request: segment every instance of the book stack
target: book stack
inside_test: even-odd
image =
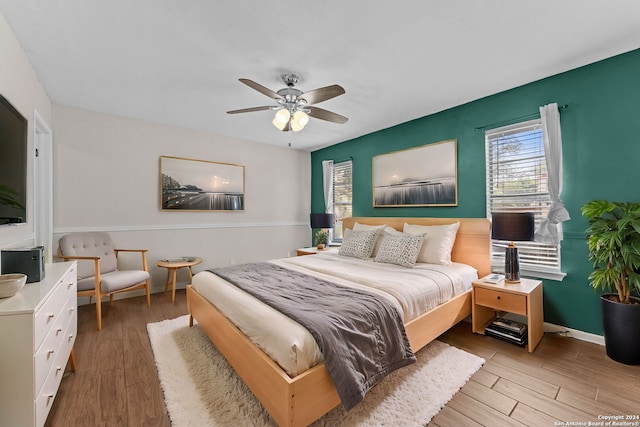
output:
[[[527,342],[527,325],[504,318],[496,318],[491,324],[486,327],[485,334],[491,336],[522,346],[524,346]]]

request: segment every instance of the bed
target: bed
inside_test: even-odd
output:
[[[323,362],[292,376],[255,344],[191,284],[187,289],[187,298],[192,323],[194,318],[279,426],[303,426],[309,424],[341,403]],[[385,225],[401,231],[405,223],[421,226],[443,225],[455,223],[459,224],[451,254],[451,261],[469,265],[476,269],[478,278],[490,273],[489,247],[490,225],[486,219],[472,218],[346,218],[343,223],[344,229],[353,229],[354,225],[367,226]],[[417,351],[471,313],[471,291],[467,290],[404,324],[413,351]]]

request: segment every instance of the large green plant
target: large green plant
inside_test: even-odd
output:
[[[594,200],[584,205],[581,209],[582,214],[589,220],[589,226],[586,232],[588,237],[589,259],[593,262],[594,270],[589,276],[592,286],[596,289],[610,290],[617,292],[619,301],[625,303],[633,302],[630,298],[634,289],[640,291],[640,216],[640,203],[629,203],[611,202],[603,200]]]

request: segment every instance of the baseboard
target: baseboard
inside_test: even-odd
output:
[[[553,333],[560,334],[578,339],[584,341],[593,343],[604,346],[605,344],[603,336],[569,328],[562,326],[550,323],[545,322],[544,327],[545,333]]]
[[[114,302],[122,299],[137,297],[146,295],[145,289],[137,289],[133,291],[114,294]],[[164,289],[160,286],[154,287],[153,284],[150,288],[150,294],[160,294],[164,293]],[[78,297],[78,306],[86,305],[89,304],[89,297]],[[176,289],[185,289],[186,287],[185,282],[181,282],[176,284]],[[95,304],[95,298],[91,298],[91,304]],[[103,302],[107,301],[108,303],[109,299],[107,298],[103,298]],[[169,296],[170,298],[170,294],[168,293]]]
[[[544,325],[544,333],[558,334],[578,339],[584,341],[604,346],[605,345],[603,336],[582,331],[551,323],[545,322]],[[510,313],[507,313],[505,317],[522,323],[526,323],[526,317]]]

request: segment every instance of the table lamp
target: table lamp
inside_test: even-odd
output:
[[[334,227],[334,215],[330,213],[311,213],[310,216],[310,224],[312,229],[330,229]],[[330,243],[329,238],[327,235],[327,241],[326,243],[327,247]]]
[[[495,240],[501,240],[510,242],[505,251],[505,283],[520,283],[520,273],[518,251],[513,241],[532,241],[534,237],[534,226],[535,228],[534,215],[532,212],[520,213],[512,213],[494,212],[492,215],[492,229],[491,238]]]

